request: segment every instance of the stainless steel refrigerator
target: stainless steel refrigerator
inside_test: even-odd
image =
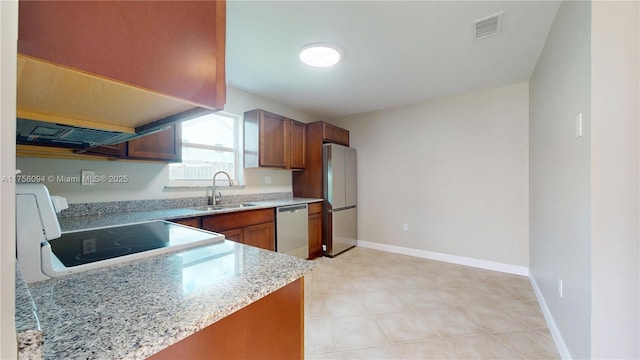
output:
[[[351,148],[336,144],[323,144],[323,187],[325,203],[324,213],[323,254],[330,257],[335,256],[355,246],[357,239],[357,199],[356,194],[357,190],[356,181],[356,150]]]

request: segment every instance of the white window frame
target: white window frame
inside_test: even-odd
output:
[[[232,179],[235,185],[244,185],[243,162],[243,142],[241,117],[235,114],[220,111],[220,112],[215,113],[227,117],[232,118],[234,122],[234,156],[235,178]],[[170,169],[168,168],[167,177],[168,183],[167,187],[173,187],[177,188],[184,187],[211,187],[212,183],[212,179],[202,180],[192,180],[170,179]],[[201,148],[213,150],[220,150],[227,151],[231,148],[212,145],[190,144],[189,147],[196,148]],[[219,175],[216,179],[216,186],[229,186],[226,176]],[[184,148],[184,143],[181,144]]]

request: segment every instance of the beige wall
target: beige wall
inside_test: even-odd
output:
[[[16,64],[17,26],[18,10],[17,1],[0,1],[0,21],[2,28],[0,35],[0,82],[1,86],[0,109],[0,174],[3,179],[10,179],[15,173],[15,144]],[[17,357],[17,347],[15,327],[15,204],[15,185],[10,181],[0,181],[0,310],[0,359],[11,359]]]
[[[591,354],[592,358],[640,359],[640,343],[639,318],[640,314],[639,243],[639,170],[638,137],[640,113],[639,50],[640,35],[638,2],[611,2],[593,1],[591,7],[591,111],[592,115],[591,158],[591,265],[592,273]]]
[[[531,80],[530,122],[531,162],[530,176],[531,210],[530,224],[531,274],[539,289],[540,300],[547,314],[551,330],[564,358],[639,358],[640,319],[639,248],[639,107],[639,11],[637,2],[596,2],[564,2],[561,6]],[[575,117],[580,111],[584,116],[584,135],[580,139],[575,137]],[[564,281],[564,297],[560,296],[557,289],[558,278]]]
[[[528,267],[528,83],[520,83],[403,107],[358,115],[336,120],[335,123],[351,130],[351,146],[358,150],[358,239],[364,241],[481,260]],[[403,232],[402,224],[409,224],[409,232]]]
[[[590,136],[591,132],[590,89],[590,2],[563,2],[558,11],[545,45],[530,81],[530,269],[553,319],[551,328],[562,355],[577,358],[590,358],[590,353],[591,270],[590,263]],[[575,119],[578,112],[583,114],[583,137],[575,137]],[[558,294],[558,280],[563,280],[563,299]]]
[[[38,175],[47,175],[80,176],[81,170],[95,170],[97,175],[128,175],[130,181],[125,184],[98,184],[94,186],[82,186],[76,183],[46,183],[52,195],[66,196],[70,203],[104,202],[108,201],[154,199],[206,196],[206,188],[188,191],[167,191],[165,188],[169,174],[168,166],[162,163],[140,162],[73,160],[30,158],[18,157],[17,165],[25,174]],[[246,188],[221,189],[223,195],[230,195],[251,193],[288,192],[292,191],[291,170],[253,169],[245,169],[244,174]],[[304,122],[311,122],[316,120],[307,115],[281,105],[247,93],[232,87],[228,87],[227,102],[225,106],[225,111],[241,116],[245,111],[260,108]],[[268,175],[271,179],[271,184],[266,184],[265,179]]]

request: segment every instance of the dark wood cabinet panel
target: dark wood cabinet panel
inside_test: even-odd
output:
[[[222,232],[227,230],[243,228],[249,226],[269,222],[274,222],[275,218],[274,208],[250,210],[212,215],[203,217],[202,222],[202,227],[204,229],[216,232]]]
[[[74,152],[78,154],[95,155],[124,159],[158,160],[164,162],[180,162],[182,157],[181,125],[177,124],[168,127],[167,130],[149,135],[133,140],[113,145],[105,145],[92,148],[85,150],[78,150]]]
[[[327,142],[331,142],[349,146],[349,131],[321,121],[306,124],[306,162],[304,171],[293,173],[293,192],[295,197],[323,198],[322,157],[322,145]]]
[[[309,204],[308,227],[308,233],[309,241],[308,239],[309,249],[309,258],[312,259],[317,257],[322,256],[322,203],[320,202],[318,203],[313,203]]]
[[[282,288],[218,321],[202,330],[172,345],[149,358],[153,360],[170,359],[304,359],[304,277]]]
[[[188,101],[196,105],[222,110],[225,100],[225,55],[226,1],[19,1],[19,21],[18,52],[59,65]]]
[[[332,124],[324,123],[323,128],[324,126],[324,131],[323,138],[324,142],[328,142],[335,143],[347,146],[349,146],[349,132],[346,130],[333,125]]]
[[[145,136],[128,142],[128,148],[127,157],[134,159],[145,159],[160,160],[176,162],[180,162],[182,158],[182,144],[181,125],[178,124],[170,126],[167,130]]]
[[[290,122],[286,119],[280,116],[266,112],[261,112],[260,121],[259,160],[259,166],[264,167],[280,167],[285,168],[289,167],[289,136]]]
[[[243,229],[233,229],[229,230],[226,230],[221,232],[225,237],[226,240],[228,240],[240,243],[244,243],[243,233]]]
[[[275,228],[274,223],[270,222],[246,227],[243,231],[243,240],[244,244],[257,247],[268,250],[275,251]]]
[[[228,240],[239,242],[247,245],[254,246],[273,251],[275,250],[275,215],[273,207],[266,209],[260,209],[206,216],[202,218],[202,228],[206,230],[223,233]]]
[[[294,120],[290,120],[291,122],[290,135],[290,169],[304,169],[306,165],[306,124]]]
[[[244,113],[244,132],[245,168],[263,167],[288,168],[290,159],[289,160],[290,120],[276,114],[257,109],[250,111]]]
[[[169,220],[172,222],[196,228],[201,228],[200,219],[201,218],[196,217],[195,218],[179,219],[173,220]]]
[[[306,155],[307,147],[306,124],[275,114],[263,110],[257,109],[244,112],[244,164],[245,168],[265,167],[301,170],[306,167]]]

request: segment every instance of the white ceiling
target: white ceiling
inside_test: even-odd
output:
[[[227,4],[227,81],[231,86],[282,104],[322,120],[425,101],[440,97],[525,81],[529,79],[543,46],[559,5],[558,1],[247,1],[230,0]],[[313,41],[336,44],[343,51],[343,61],[332,68],[318,69],[308,67],[297,60],[298,48]],[[474,20],[492,15],[504,10],[502,33],[489,38],[474,41],[471,29]]]

